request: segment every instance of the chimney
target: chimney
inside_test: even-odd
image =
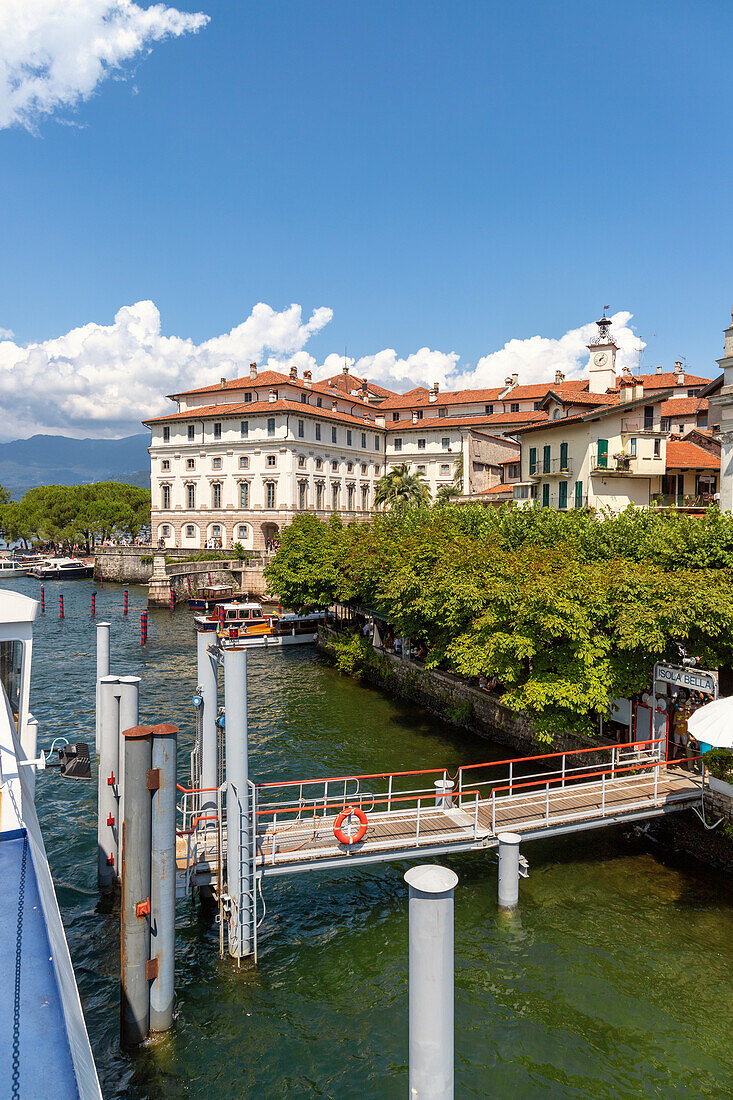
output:
[[[290,369],[289,376],[291,380],[297,380],[297,368],[294,364]]]
[[[227,388],[226,387],[226,379],[225,377],[221,377],[220,382],[220,387],[223,389]]]
[[[311,381],[312,375],[311,371],[304,371],[303,378],[304,386],[311,389]]]
[[[517,373],[513,373],[511,377],[511,382],[512,386],[516,386],[518,383],[518,375]]]
[[[660,365],[659,364],[656,368],[656,372],[657,374],[661,374],[662,372],[662,366]]]
[[[628,376],[625,376],[621,378],[619,386],[619,399],[622,404],[635,400],[635,386],[632,378]]]
[[[681,361],[675,362],[676,385],[685,385],[685,376],[682,365]]]
[[[252,380],[256,379],[257,375],[257,366],[256,362],[250,362],[250,379]]]
[[[343,368],[342,368],[344,376],[348,377],[349,373],[349,368],[348,364],[345,364]]]
[[[565,376],[563,372],[559,370],[556,370],[555,375],[555,385],[561,385],[565,380]]]
[[[332,400],[332,411],[338,411],[338,405],[336,400]]]
[[[512,378],[513,377],[509,376],[505,378],[505,386],[507,387],[511,387],[512,385]]]
[[[362,396],[364,400],[368,400],[368,383],[366,378],[363,378],[361,385],[361,390]]]
[[[268,400],[270,403],[274,403],[277,399],[277,395],[275,390],[269,390]]]
[[[429,394],[429,401],[432,402],[438,401],[437,400],[439,392],[439,383],[435,382]]]
[[[375,425],[380,428],[385,428],[385,417],[383,413],[375,413]]]
[[[418,420],[417,411],[413,411],[412,414],[412,420],[413,424],[417,424]]]
[[[633,388],[633,400],[640,400],[644,398],[644,387],[640,382],[636,381]]]

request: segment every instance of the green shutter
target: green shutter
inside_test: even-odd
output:
[[[534,475],[537,471],[537,451],[536,447],[530,447],[529,454],[529,474]]]
[[[597,465],[601,468],[606,468],[608,464],[608,441],[604,439],[599,439],[597,443],[598,450]]]
[[[543,448],[543,473],[551,473],[551,449],[550,445],[545,445]]]
[[[550,484],[545,482],[542,486],[542,507],[547,509],[550,505]]]
[[[563,442],[560,446],[560,470],[565,472],[568,468],[568,442]]]
[[[576,481],[575,486],[575,508],[583,508],[583,485],[582,481]]]
[[[559,496],[558,507],[561,509],[567,509],[567,482],[562,480],[559,484]]]

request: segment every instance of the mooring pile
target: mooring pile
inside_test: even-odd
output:
[[[172,1027],[174,999],[176,840],[176,767],[177,727],[169,724],[139,725],[139,677],[109,674],[109,623],[97,625],[97,691],[96,746],[98,757],[98,883],[103,890],[121,882],[121,956],[122,1038],[124,1045],[138,1045],[152,1032],[164,1031]]]

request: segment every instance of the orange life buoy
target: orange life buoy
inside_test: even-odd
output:
[[[353,806],[348,806],[340,813],[335,820],[333,828],[334,834],[340,843],[349,846],[361,841],[366,833],[367,829],[367,816],[359,807]],[[358,818],[360,825],[356,832],[352,835],[346,834],[341,827],[346,819],[346,818],[352,815]]]

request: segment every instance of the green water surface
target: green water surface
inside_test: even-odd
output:
[[[671,863],[642,832],[613,828],[525,845],[531,876],[522,882],[519,914],[507,918],[496,910],[496,865],[489,854],[468,854],[445,859],[456,872],[456,1097],[723,1097],[733,1092],[730,1019],[733,1015],[733,910],[729,879],[681,859]],[[265,880],[259,965],[237,968],[218,956],[218,931],[211,912],[190,901],[179,902],[177,925],[177,1020],[173,1033],[130,1056],[119,1049],[119,917],[115,896],[100,899],[96,887],[96,783],[63,781],[50,771],[38,778],[38,808],[105,1097],[141,1098],[404,1098],[407,1093],[407,913],[404,863]],[[451,729],[411,706],[338,676],[309,646],[277,652],[254,651],[249,655],[250,767],[255,780],[444,766],[453,772],[458,764],[507,756],[502,747]],[[44,748],[55,735],[94,740],[94,624],[89,615],[90,582],[46,583],[46,613],[36,628],[32,699]],[[180,772],[186,774],[196,662],[191,615],[185,610],[151,612],[149,645],[139,646],[139,617],[146,591],[130,589],[130,616],[122,617],[122,590],[108,584],[97,594],[97,619],[111,620],[113,672],[142,675],[141,721],[176,721],[180,726]],[[37,596],[39,582],[21,579],[7,585]],[[58,594],[64,590],[66,619],[58,620]]]

